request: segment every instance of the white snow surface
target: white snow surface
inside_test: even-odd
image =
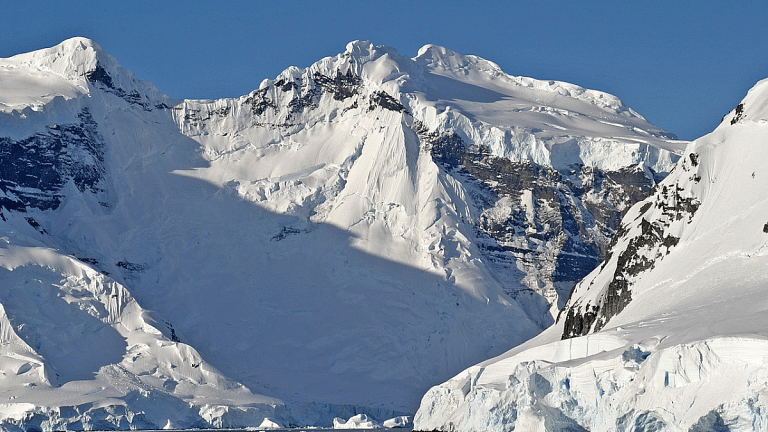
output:
[[[456,132],[471,146],[487,146],[495,155],[565,168],[579,163],[609,169],[639,167],[659,172],[669,171],[684,145],[633,112],[613,96],[565,83],[510,76],[486,60],[427,45],[411,60],[390,48],[359,41],[350,43],[344,53],[323,59],[305,69],[291,67],[250,94],[235,99],[170,101],[149,83],[140,82],[90,39],[74,38],[52,48],[0,60],[0,136],[20,139],[52,125],[72,123],[85,107],[90,111],[106,144],[104,190],[97,195],[65,186],[62,205],[53,211],[32,210],[0,222],[4,244],[0,243],[2,370],[5,421],[19,425],[38,412],[60,423],[99,416],[123,429],[137,416],[153,427],[226,426],[320,422],[303,408],[325,403],[327,417],[350,406],[366,407],[379,418],[413,411],[424,391],[463,368],[526,341],[541,330],[532,317],[502,291],[474,245],[471,221],[477,213],[461,183],[442,170],[422,148],[412,126],[418,120],[430,130]],[[332,78],[349,73],[361,78],[351,95],[337,97],[316,81],[319,75]],[[112,78],[113,90],[85,79],[99,65]],[[386,95],[403,110],[373,103]],[[34,230],[24,218],[32,217],[44,232]]]
[[[426,393],[414,421],[417,430],[502,431],[513,430],[548,431],[580,430],[599,431],[751,431],[768,429],[768,275],[765,271],[768,261],[768,169],[768,80],[762,80],[747,95],[740,106],[726,116],[716,130],[692,143],[679,163],[651,197],[633,207],[621,222],[629,231],[615,244],[613,257],[578,284],[568,304],[599,304],[616,266],[616,256],[638,232],[641,220],[663,222],[666,234],[680,238],[676,246],[640,251],[655,260],[653,267],[638,274],[631,285],[632,301],[599,332],[562,341],[563,319],[535,338],[499,356],[469,368]],[[671,219],[657,203],[662,202],[664,186],[701,203],[691,218]]]
[[[61,102],[90,94],[91,90],[85,74],[94,71],[98,63],[112,78],[114,87],[123,89],[126,93],[137,92],[145,101],[164,102],[169,99],[148,82],[139,81],[131,72],[121,67],[115,58],[103,50],[98,43],[86,38],[76,37],[67,40],[56,46],[7,58],[0,58],[0,81],[2,88],[0,95],[0,114],[17,114],[9,118],[20,117],[26,121],[13,124],[17,127],[30,123],[27,117],[31,112],[66,110]],[[5,121],[10,119],[6,116],[1,116]]]
[[[0,420],[7,425],[23,425],[35,415],[48,419],[45,428],[53,429],[76,425],[86,428],[113,428],[144,427],[168,424],[220,426],[227,423],[227,413],[212,416],[207,413],[216,407],[237,406],[245,407],[251,420],[274,416],[276,407],[282,405],[282,401],[253,394],[245,387],[224,377],[189,345],[169,340],[123,286],[84,263],[44,244],[38,232],[15,221],[18,216],[11,214],[0,226],[0,285],[3,291],[0,315]]]

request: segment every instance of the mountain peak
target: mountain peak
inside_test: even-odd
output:
[[[342,57],[346,57],[352,59],[352,63],[359,73],[363,73],[364,65],[368,63],[374,63],[379,62],[384,57],[383,61],[388,64],[387,69],[395,70],[406,67],[410,60],[399,53],[395,48],[384,45],[376,45],[369,41],[365,40],[356,40],[347,44],[346,49]],[[373,67],[373,69],[380,69],[380,67]]]
[[[16,82],[6,81],[7,87],[0,97],[0,107],[6,107],[4,111],[21,110],[27,107],[38,109],[52,100],[56,93],[68,100],[90,92],[96,87],[121,97],[129,97],[131,103],[138,103],[146,107],[166,101],[167,97],[149,83],[140,81],[128,70],[122,67],[115,58],[103,49],[100,44],[91,39],[83,37],[73,37],[54,46],[0,60],[0,74],[8,73],[8,79]],[[55,88],[56,92],[51,93],[50,88]],[[24,77],[20,82],[18,76]]]
[[[768,79],[763,79],[753,86],[739,105],[726,115],[723,119],[723,123],[731,125],[747,121],[758,122],[763,122],[768,121]]]
[[[76,50],[83,50],[92,49],[95,51],[103,51],[103,48],[95,41],[91,39],[86,37],[76,36],[63,41],[57,45],[65,49]]]
[[[6,60],[10,63],[15,63],[17,67],[28,67],[41,72],[51,72],[66,79],[76,79],[83,76],[89,72],[95,70],[98,63],[112,65],[117,65],[117,61],[112,56],[105,52],[101,46],[93,40],[83,37],[72,37],[52,47],[14,56]]]
[[[444,47],[432,44],[426,44],[418,52],[417,57],[414,59],[417,63],[437,68],[447,69],[456,71],[472,67],[483,71],[502,72],[501,68],[495,63],[474,55],[464,55],[451,50]]]
[[[369,53],[375,51],[376,46],[371,42],[367,40],[355,40],[348,43],[346,47],[345,53],[352,54],[358,54],[367,52]]]
[[[385,45],[376,45],[367,40],[357,40],[349,42],[346,46],[345,53],[354,57],[362,59],[374,59],[387,54],[396,57],[401,57],[401,55],[395,48]]]

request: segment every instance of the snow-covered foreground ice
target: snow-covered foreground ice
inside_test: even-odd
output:
[[[623,228],[604,264],[578,284],[555,325],[534,339],[502,355],[469,368],[426,394],[414,421],[417,430],[500,431],[515,430],[546,431],[755,431],[768,429],[768,197],[768,79],[757,84],[714,132],[693,142],[680,162],[649,198],[633,207],[622,221]]]
[[[245,387],[224,377],[214,368],[202,360],[199,353],[188,345],[170,339],[154,326],[150,316],[121,285],[82,262],[44,245],[36,239],[40,235],[31,227],[13,223],[17,215],[5,214],[6,221],[0,227],[0,284],[3,290],[3,303],[0,309],[0,412],[4,427],[38,428],[46,429],[71,428],[102,429],[175,425],[220,426],[242,424],[241,419],[259,423],[265,418],[275,418],[275,408],[282,405],[282,401],[253,394]],[[232,415],[242,417],[230,422]],[[11,230],[9,225],[21,228]]]
[[[553,320],[549,311],[559,303],[555,287],[576,281],[565,269],[591,264],[611,229],[608,214],[616,215],[630,202],[609,172],[649,186],[671,169],[682,146],[612,96],[565,83],[509,76],[486,60],[427,45],[411,60],[388,48],[355,41],[340,55],[323,59],[306,69],[290,68],[242,98],[207,101],[172,101],[148,83],[139,81],[90,40],[75,38],[49,49],[0,60],[0,147],[3,157],[0,181],[0,302],[2,306],[0,361],[0,423],[20,429],[331,425],[335,417],[349,420],[363,411],[378,422],[412,412],[424,391],[466,367],[528,340]],[[513,169],[541,173],[518,191],[503,181],[518,181]],[[575,233],[548,238],[536,230],[555,230],[560,223]],[[511,253],[520,249],[551,260],[538,263]],[[502,246],[487,226],[512,236]],[[586,193],[583,202],[563,185]],[[563,249],[567,264],[553,261]],[[539,186],[541,178],[561,192]]]

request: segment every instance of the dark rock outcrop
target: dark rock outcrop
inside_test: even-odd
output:
[[[599,265],[607,251],[609,242],[618,229],[623,214],[635,203],[647,197],[661,175],[636,169],[626,169],[610,172],[587,166],[575,166],[566,173],[528,161],[517,162],[492,155],[487,148],[467,146],[457,133],[430,132],[418,121],[412,127],[420,138],[423,150],[429,152],[437,163],[463,181],[481,213],[476,232],[478,243],[485,259],[496,271],[509,294],[515,298],[536,293],[542,295],[550,302],[562,303],[573,285]],[[527,202],[523,202],[523,196],[529,197]]]
[[[65,125],[51,125],[46,132],[42,132],[20,140],[15,140],[8,137],[0,137],[0,180],[0,206],[10,210],[24,211],[29,207],[43,210],[54,209],[60,205],[62,198],[61,191],[68,182],[72,181],[80,192],[89,191],[96,194],[104,191],[100,184],[105,175],[104,158],[104,142],[97,129],[97,125],[86,107],[79,115],[79,122]]]
[[[702,202],[687,189],[692,184],[697,183],[700,179],[694,168],[698,167],[698,155],[692,152],[675,168],[691,175],[684,175],[692,182],[682,186],[679,181],[663,184],[653,190],[656,192],[641,205],[637,217],[626,225],[619,228],[608,249],[601,271],[610,271],[606,268],[615,268],[610,281],[604,288],[594,287],[602,290],[597,304],[586,303],[579,299],[569,299],[565,307],[560,313],[557,320],[564,319],[562,338],[565,339],[588,334],[602,329],[615,316],[623,310],[632,299],[632,287],[636,279],[644,273],[654,268],[679,242],[679,238],[670,234],[670,227],[675,223],[690,223]],[[613,263],[616,267],[608,267],[609,263]]]

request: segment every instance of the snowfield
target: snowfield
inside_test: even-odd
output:
[[[534,339],[498,357],[473,366],[426,393],[414,421],[416,430],[500,431],[505,430],[556,431],[575,430],[604,431],[751,431],[768,429],[768,274],[768,203],[764,191],[768,190],[768,146],[768,79],[758,83],[712,133],[693,142],[669,176],[657,187],[654,195],[634,206],[622,220],[622,234],[617,238],[605,262],[577,285],[555,325]]]
[[[0,309],[0,390],[2,421],[6,427],[57,429],[61,427],[90,429],[171,426],[178,425],[223,426],[241,423],[242,419],[230,422],[229,406],[242,406],[240,416],[257,424],[265,418],[275,418],[275,408],[282,405],[282,401],[253,394],[245,387],[224,377],[215,368],[204,362],[197,351],[188,345],[170,339],[153,325],[153,321],[124,287],[82,262],[43,245],[36,238],[40,235],[31,227],[19,231],[7,229],[17,216],[8,214],[0,234],[0,282],[3,288],[3,303]]]
[[[653,126],[614,96],[569,84],[507,75],[491,62],[429,45],[411,59],[392,49],[358,41],[304,69],[292,67],[240,98],[213,100],[172,100],[122,67],[93,41],[78,37],[48,49],[0,60],[0,152],[3,156],[0,193],[0,425],[17,430],[309,426],[405,426],[424,392],[458,371],[529,340],[550,324],[568,289],[591,268],[620,214],[674,167],[686,143]],[[450,391],[456,380],[429,392],[416,420],[418,429],[446,428],[452,415],[466,419],[456,427],[468,430],[479,417],[455,413],[478,388],[487,400],[505,400],[490,363],[479,381],[475,368],[459,376],[461,392]],[[621,332],[600,342],[614,350],[652,337],[629,321]],[[667,340],[645,344],[631,360],[642,371],[645,352],[662,352]],[[708,346],[719,360],[735,336]],[[534,422],[541,404],[532,400],[520,414]],[[606,357],[587,343],[573,351]],[[530,184],[517,184],[518,172],[532,172]],[[552,329],[533,341],[556,340]],[[573,392],[590,382],[573,378]]]

